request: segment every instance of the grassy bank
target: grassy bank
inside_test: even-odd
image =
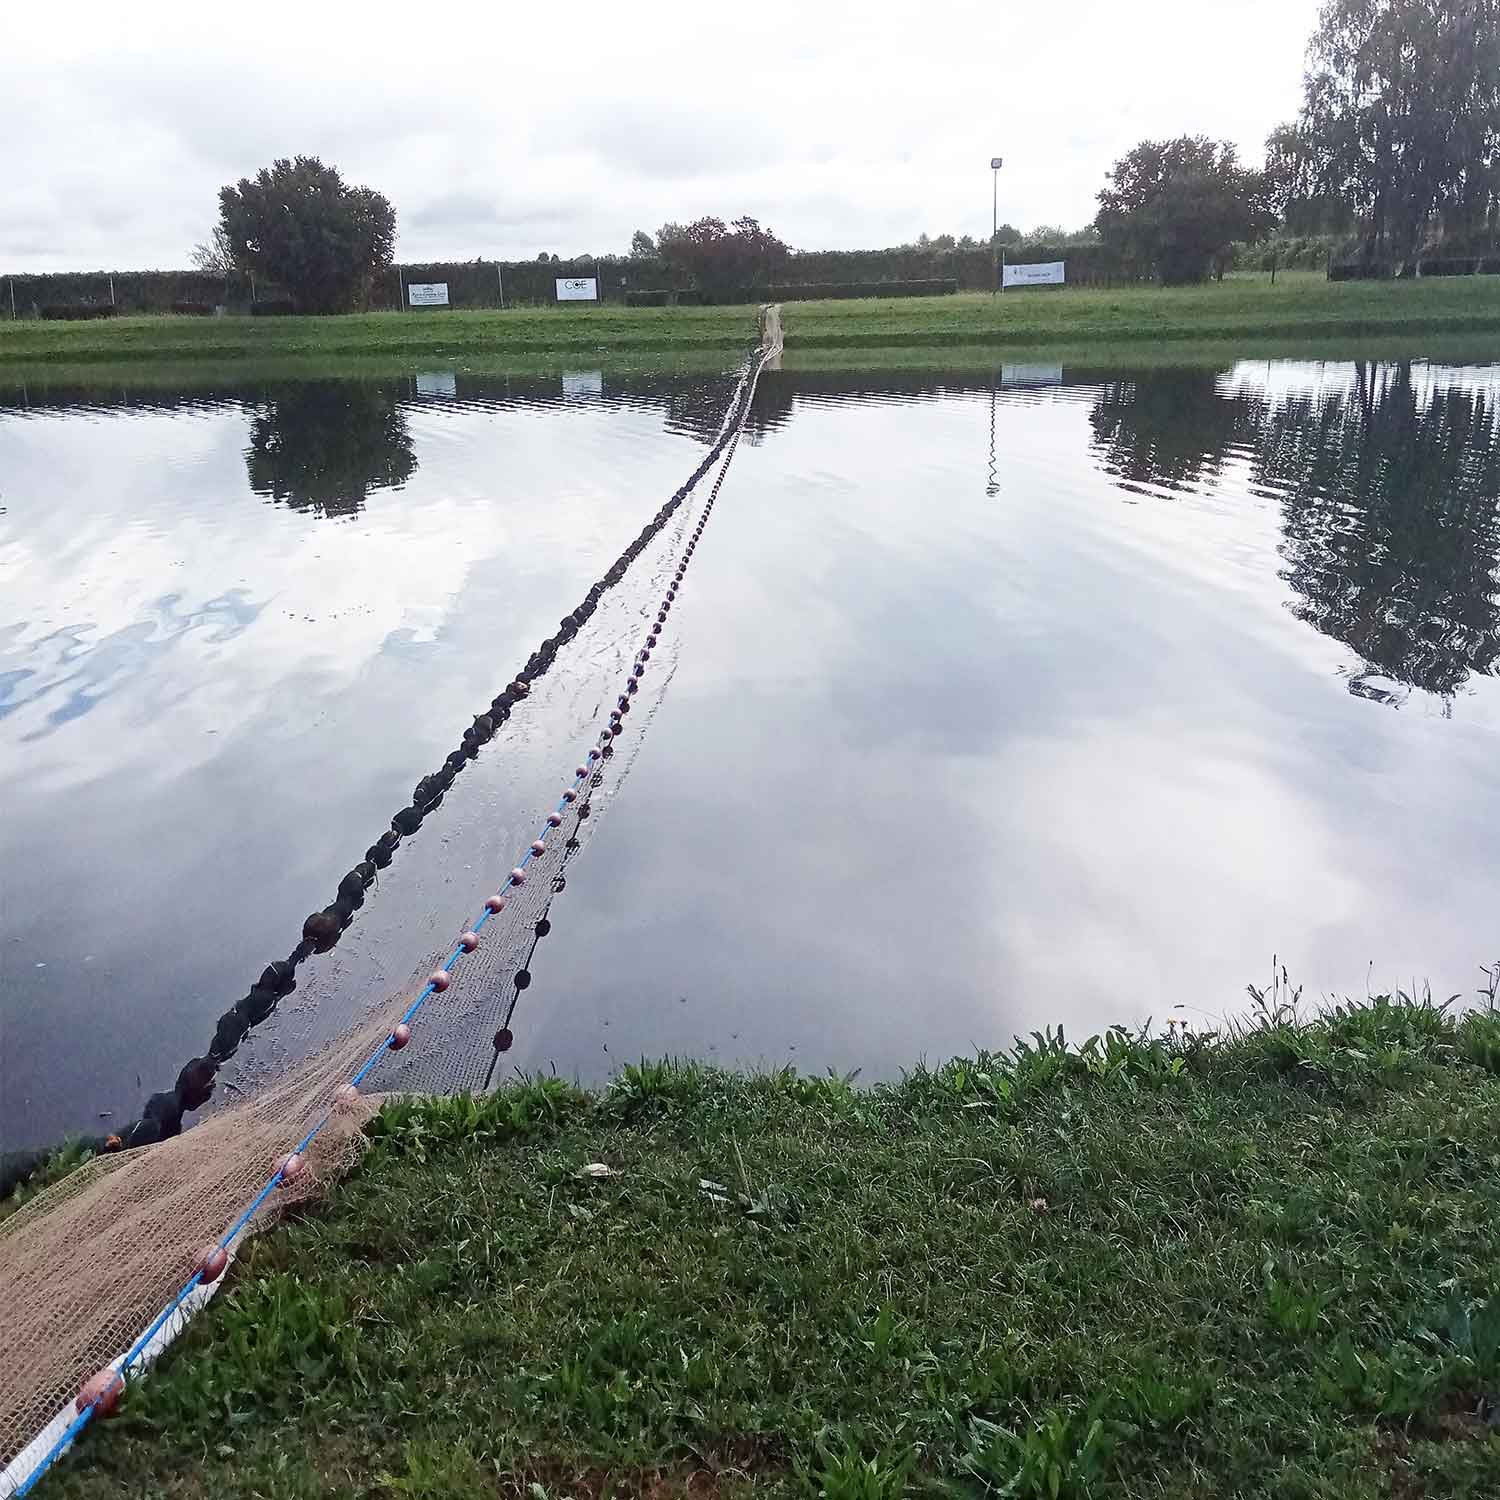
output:
[[[1427,341],[1455,336],[1500,348],[1500,277],[1434,279],[1409,283],[1329,283],[1319,274],[1287,273],[1272,286],[1267,276],[1245,272],[1205,287],[1035,290],[987,296],[793,303],[784,309],[788,354],[792,360],[849,359],[886,350],[989,350],[1030,356],[1152,350],[1175,361],[1192,358],[1194,346],[1278,353],[1307,348],[1318,340],[1403,342],[1419,351]],[[0,322],[0,373],[66,367],[70,372],[121,365],[228,370],[240,366],[313,373],[347,370],[409,372],[417,362],[520,367],[581,360],[614,365],[676,360],[701,363],[742,352],[755,338],[756,315],[751,307],[636,309],[604,307],[470,312],[384,313],[333,318],[225,319],[139,317],[94,323]]]
[[[84,399],[101,388],[133,394],[201,391],[218,396],[285,381],[325,379],[410,379],[414,371],[440,369],[471,377],[555,378],[584,366],[600,370],[607,379],[634,376],[716,377],[736,367],[749,341],[729,349],[627,350],[608,354],[510,353],[448,357],[397,352],[360,356],[286,355],[217,361],[177,360],[169,362],[0,364],[0,402],[21,405],[62,398]],[[997,375],[1015,365],[1061,365],[1071,380],[1151,369],[1228,368],[1248,358],[1328,361],[1422,359],[1451,364],[1484,363],[1500,358],[1500,335],[1480,333],[1463,336],[1406,335],[1364,339],[1168,340],[1090,344],[838,346],[789,349],[781,366],[792,375],[828,372],[983,371]]]
[[[375,313],[339,317],[227,318],[143,316],[79,323],[24,321],[0,323],[0,365],[218,362],[223,365],[246,360],[368,361],[394,355],[405,360],[434,357],[450,360],[537,355],[620,358],[635,352],[743,351],[756,341],[757,316],[755,307],[631,309],[606,306],[478,311]]]
[[[875,348],[915,345],[1100,345],[1165,341],[1353,339],[1500,332],[1500,277],[1439,278],[1413,282],[1329,282],[1319,273],[1287,273],[1272,285],[1268,275],[1245,273],[1199,287],[1031,290],[927,299],[787,304],[783,312],[788,350]]]
[[[54,1495],[527,1497],[770,1492],[862,1500],[902,1495],[1400,1497],[1500,1494],[1500,1261],[1500,1021],[1491,1013],[1457,1026],[1437,1008],[1375,1001],[1306,1025],[1276,1014],[1239,1039],[1109,1037],[1072,1052],[1049,1039],[864,1091],[838,1079],[737,1076],[671,1064],[630,1068],[604,1097],[581,1094],[555,1079],[522,1083],[493,1099],[396,1103],[380,1116],[366,1163],[316,1213],[253,1244],[209,1314],[47,1486]]]

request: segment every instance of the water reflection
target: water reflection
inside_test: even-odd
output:
[[[1291,607],[1298,618],[1353,650],[1364,665],[1348,678],[1351,693],[1392,703],[1397,698],[1378,679],[1447,698],[1475,674],[1492,674],[1500,648],[1497,570],[1500,560],[1500,428],[1494,397],[1484,385],[1443,384],[1407,361],[1385,365],[1360,364],[1313,389],[1228,388],[1213,371],[1166,372],[1110,383],[1100,391],[1090,416],[1097,459],[1122,487],[1137,492],[1198,490],[1218,483],[1231,462],[1247,466],[1255,491],[1277,500],[1282,514],[1281,577],[1297,594]]]
[[[311,381],[292,384],[264,398],[251,415],[246,464],[250,489],[296,508],[331,517],[356,515],[372,490],[401,487],[418,465],[402,404],[406,382]]]
[[[1457,989],[1474,963],[1496,816],[1497,505],[1500,459],[1492,379],[1476,369],[1267,366],[1121,373],[1051,367],[768,374],[681,612],[680,663],[627,795],[569,874],[568,942],[543,949],[510,1064],[591,1073],[602,1057],[671,1052],[884,1071],[1063,1018],[1082,1026],[1122,1017],[1128,980],[1158,1017],[1176,1000],[1229,1005],[1276,946],[1315,990],[1361,983],[1370,959]],[[0,779],[0,869],[28,872],[7,894],[0,1137],[38,1140],[127,1109],[203,1045],[225,1006],[351,874],[350,860],[455,750],[456,737],[695,466],[717,429],[732,378],[583,371],[533,377],[436,371],[397,380],[0,392]],[[534,813],[573,731],[595,710],[614,636],[593,651],[557,651],[557,723],[519,716],[443,799],[335,952],[312,960],[295,1004],[402,980]],[[57,949],[58,920],[84,903],[90,913],[85,950]],[[1407,704],[1404,714],[1374,712],[1360,697]]]
[[[1500,557],[1497,499],[1500,495],[1500,431],[1494,405],[1484,392],[1445,386],[1419,395],[1410,363],[1379,369],[1360,366],[1355,390],[1313,398],[1292,395],[1268,405],[1257,439],[1254,463],[1257,480],[1282,497],[1285,569],[1281,575],[1298,593],[1297,616],[1354,650],[1370,670],[1401,684],[1448,697],[1474,674],[1492,674],[1500,647],[1496,570]]]
[[[186,609],[180,595],[168,595],[149,602],[142,618],[100,634],[95,623],[76,623],[27,641],[8,643],[0,636],[6,659],[15,664],[0,673],[0,719],[47,700],[48,706],[41,720],[21,736],[23,742],[32,741],[88,713],[113,693],[131,691],[138,681],[158,669],[160,658],[188,636],[197,632],[208,647],[230,642],[253,625],[265,604],[249,599],[242,590],[231,590]],[[4,634],[19,638],[24,632],[13,624]]]
[[[1137,492],[1150,485],[1171,490],[1193,490],[1218,478],[1231,452],[1255,431],[1259,403],[1251,396],[1220,393],[1218,372],[1211,369],[1167,370],[1107,384],[1102,388],[1090,414],[1095,450],[1103,468],[1125,488]]]

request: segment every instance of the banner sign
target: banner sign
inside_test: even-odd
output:
[[[573,398],[603,396],[603,375],[601,370],[587,371],[563,372],[561,376],[561,390],[563,396]]]
[[[598,300],[597,282],[596,278],[557,278],[556,283],[556,292],[557,300]]]
[[[1003,287],[1008,288],[1022,286],[1060,284],[1065,283],[1065,261],[1046,263],[1020,264],[1005,264],[1003,268]]]
[[[448,283],[408,284],[408,298],[410,306],[444,306],[449,305]]]
[[[415,378],[416,395],[449,398],[457,398],[456,372],[442,372],[416,373]]]
[[[1058,385],[1063,384],[1064,374],[1063,365],[1021,364],[1003,364],[1001,372],[1001,385],[1007,387],[1028,387]]]

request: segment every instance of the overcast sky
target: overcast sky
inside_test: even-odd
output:
[[[756,216],[797,248],[881,247],[933,232],[987,234],[991,220],[989,157],[1001,154],[1000,219],[1022,226],[1087,223],[1108,165],[1140,138],[1199,132],[1236,141],[1253,162],[1270,128],[1294,113],[1316,0],[1021,0],[834,3],[539,4],[443,0],[425,5],[263,4],[241,9],[140,0],[135,5],[62,3],[8,6],[0,55],[0,271],[181,267],[217,218],[216,190],[282,155],[314,154],[390,197],[399,215],[398,259],[532,258],[539,252],[625,252],[632,231],[707,214]]]

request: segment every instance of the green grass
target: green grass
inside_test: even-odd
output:
[[[253,1244],[208,1315],[47,1484],[56,1496],[435,1497],[773,1493],[839,1500],[892,1500],[896,1495],[1410,1497],[1500,1494],[1500,1091],[1500,1018],[1382,998],[1306,1023],[1272,994],[1254,1026],[1234,1038],[1110,1033],[1073,1050],[1053,1035],[867,1090],[837,1077],[745,1077],[669,1062],[630,1067],[603,1097],[537,1078],[491,1098],[395,1102],[378,1118],[367,1160],[317,1211]]]
[[[788,351],[937,345],[1042,346],[1052,343],[1089,347],[1113,343],[1182,340],[1359,338],[1500,332],[1500,277],[1437,278],[1413,282],[1329,282],[1320,273],[1280,274],[1274,287],[1266,274],[1236,273],[1222,282],[1193,287],[1098,289],[1077,287],[936,298],[786,304],[783,318]]]
[[[1282,273],[1274,287],[1263,273],[1235,273],[1224,282],[1185,288],[1064,289],[936,298],[790,303],[784,309],[788,355],[794,362],[891,349],[991,349],[1054,356],[1062,349],[1077,363],[1114,345],[1189,359],[1193,346],[1279,345],[1288,354],[1316,340],[1426,340],[1500,333],[1500,277],[1440,278],[1408,283],[1330,283],[1319,273]],[[407,372],[417,360],[440,360],[455,366],[515,367],[581,359],[608,365],[667,358],[701,362],[745,350],[755,339],[754,307],[631,309],[608,306],[465,312],[382,313],[330,318],[233,318],[133,317],[95,323],[0,322],[0,370],[81,369],[124,362],[175,368],[253,366],[285,373]]]
[[[616,358],[642,352],[745,351],[757,338],[757,310],[753,307],[638,309],[604,307],[361,314],[341,317],[219,318],[136,316],[96,322],[0,321],[0,365],[75,365],[129,361],[165,364],[194,362],[376,360],[382,357],[468,359],[542,354]]]

